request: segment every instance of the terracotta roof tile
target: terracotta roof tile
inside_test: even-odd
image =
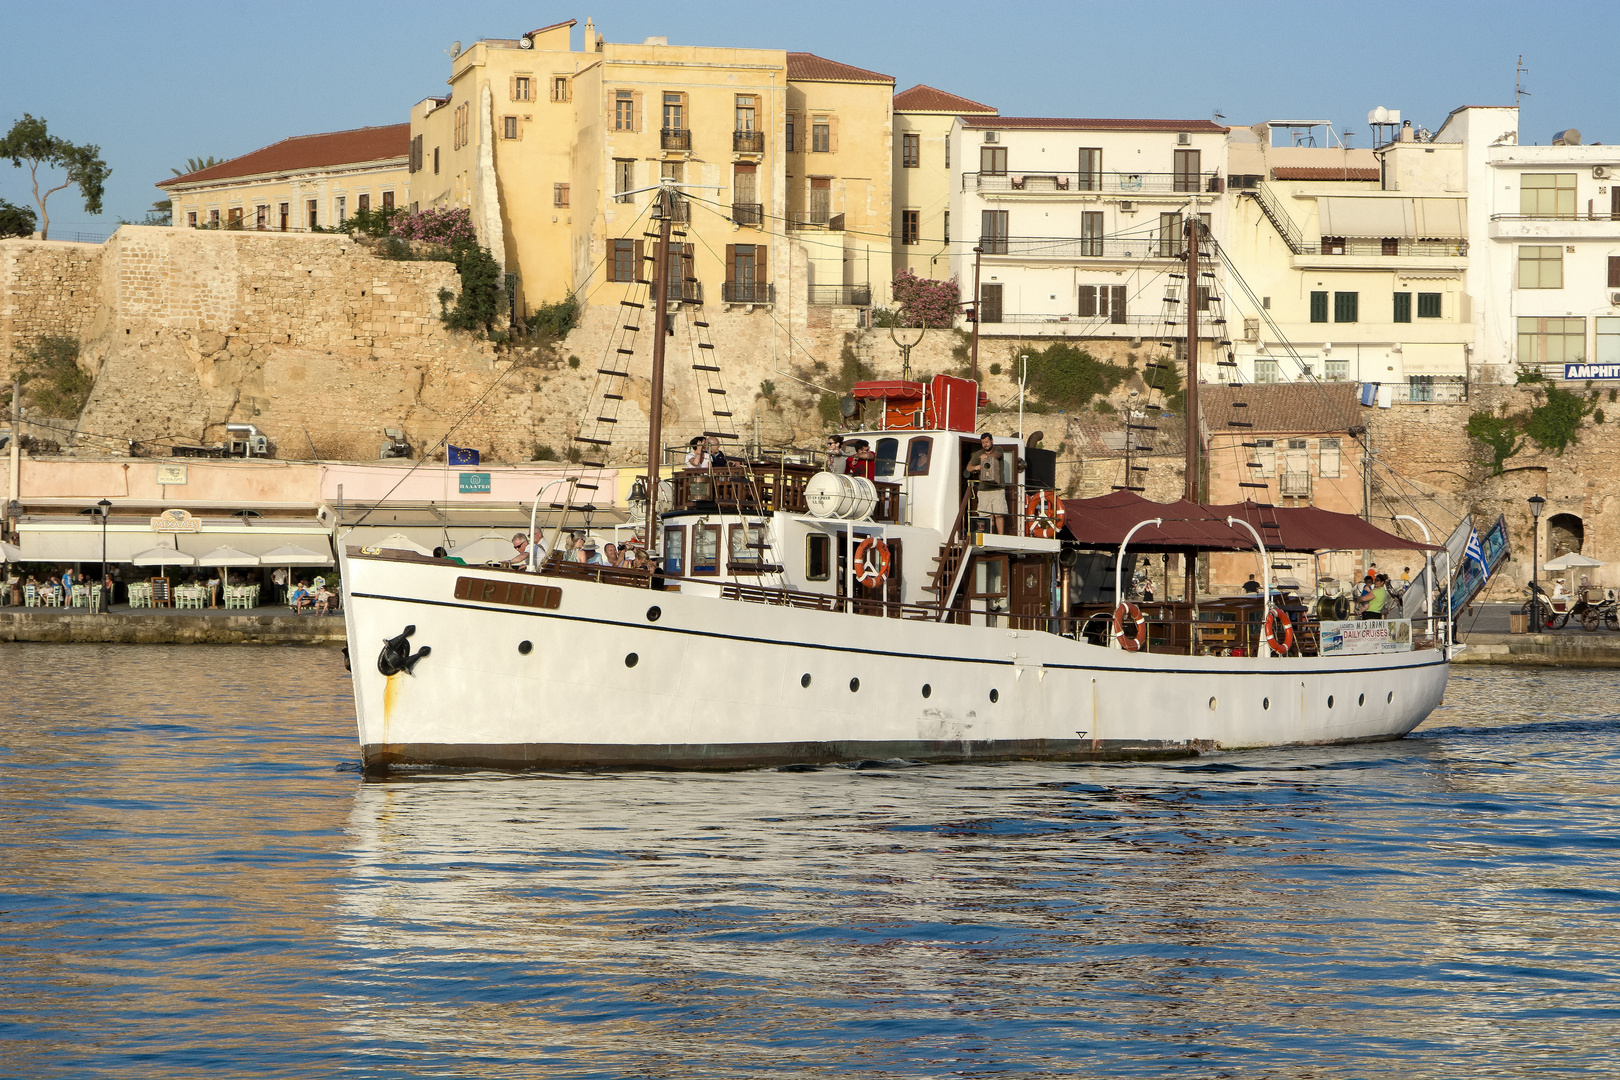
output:
[[[1246,435],[1348,432],[1351,428],[1363,423],[1357,384],[1348,382],[1299,382],[1229,386],[1206,384],[1200,387],[1200,401],[1204,424],[1209,435],[1240,433]],[[1251,423],[1253,428],[1230,428],[1227,423],[1233,420]],[[1244,408],[1232,407],[1239,402],[1247,404]]]
[[[787,52],[787,76],[790,80],[846,82],[894,83],[893,77],[826,59],[807,52]]]
[[[339,132],[293,137],[202,170],[159,182],[159,187],[264,174],[376,161],[409,156],[410,128],[409,123],[377,127],[369,127]]]
[[[924,84],[920,84],[895,95],[893,105],[894,112],[929,112],[955,115],[972,114],[996,114],[996,108],[955,95]]]
[[[1205,120],[1082,118],[995,117],[964,117],[964,126],[972,128],[1047,130],[1169,131],[1208,134],[1224,134],[1230,129]]]
[[[1326,180],[1376,181],[1380,179],[1380,170],[1376,167],[1296,167],[1279,166],[1271,170],[1273,180],[1294,180],[1299,181]]]

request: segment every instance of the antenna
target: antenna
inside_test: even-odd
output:
[[[1529,91],[1522,87],[1522,76],[1529,71],[1523,64],[1523,58],[1521,53],[1516,63],[1515,92],[1515,109],[1519,107],[1521,96],[1531,96]]]
[[[448,51],[450,57],[453,59],[457,58],[463,50],[462,42],[458,40],[452,43]]]

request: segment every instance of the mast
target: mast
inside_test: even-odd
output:
[[[1188,502],[1197,502],[1199,498],[1199,478],[1201,470],[1201,447],[1198,435],[1198,301],[1199,293],[1197,200],[1194,198],[1187,228],[1187,287],[1185,295],[1186,325],[1185,454],[1185,474],[1184,497]]]
[[[655,292],[654,313],[654,331],[649,409],[648,467],[646,476],[647,498],[646,520],[648,533],[646,539],[649,560],[657,550],[661,538],[654,534],[657,527],[657,499],[661,458],[661,420],[664,374],[666,323],[668,312],[668,253],[674,200],[669,185],[659,188],[660,228],[652,286]],[[648,574],[648,588],[652,585],[653,576]]]

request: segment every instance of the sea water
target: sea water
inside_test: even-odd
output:
[[[339,653],[309,648],[0,645],[0,1077],[1071,1077],[1406,1077],[1614,1075],[1620,1034],[1620,673],[1456,668],[1445,705],[1411,738],[1385,744],[1237,754],[1154,764],[877,767],[719,774],[439,775],[370,783],[342,767],[356,760],[351,701]]]

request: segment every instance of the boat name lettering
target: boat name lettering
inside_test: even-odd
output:
[[[456,599],[556,610],[560,605],[561,592],[560,588],[518,582],[470,577],[458,577],[454,593]]]

